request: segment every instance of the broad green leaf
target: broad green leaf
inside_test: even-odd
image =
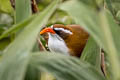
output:
[[[120,51],[119,46],[120,48],[120,40],[119,33],[120,29],[116,23],[115,23],[113,18],[111,14],[102,10],[98,12],[94,10],[92,10],[88,7],[83,4],[79,1],[77,0],[73,0],[75,1],[69,1],[65,3],[64,2],[61,6],[61,9],[67,11],[72,17],[75,20],[76,24],[82,25],[80,26],[82,27],[90,33],[98,44],[101,45],[108,54],[107,54],[108,56],[111,67],[111,70],[113,74],[113,79],[111,80],[116,80],[120,78],[120,72],[118,71],[119,69],[119,61],[118,57],[120,57],[119,53]],[[75,6],[72,6],[73,5]]]
[[[13,11],[13,9],[11,5],[10,0],[0,0],[0,11],[8,13],[12,13]]]
[[[33,15],[26,20],[14,25],[4,32],[3,33],[0,37],[0,39],[1,39],[8,36],[8,35],[12,34],[25,27],[30,23],[33,22],[31,21],[35,19],[34,18],[38,15]]]
[[[81,2],[82,2],[87,6],[91,7],[92,9],[92,7],[95,8],[96,8],[97,5],[96,0],[81,0]],[[99,0],[99,1],[100,1],[101,0]]]
[[[86,62],[78,60],[80,59],[78,58],[77,58],[69,56],[65,56],[58,53],[54,54],[53,53],[41,52],[36,53],[38,52],[34,53],[33,54],[31,58],[31,66],[32,66],[40,70],[41,71],[49,72],[54,75],[57,79],[58,80],[105,80],[104,76],[92,66]]]
[[[99,17],[101,25],[100,24],[101,28],[101,31],[103,31],[103,39],[101,41],[105,44],[102,44],[106,47],[107,51],[108,54],[107,54],[111,67],[111,69],[113,77],[114,80],[119,80],[120,78],[120,72],[118,70],[120,66],[119,62],[120,58],[120,53],[119,55],[120,48],[119,50],[120,45],[120,41],[119,43],[120,38],[117,36],[119,36],[119,32],[120,28],[119,29],[118,24],[117,26],[113,20],[113,19],[112,15],[109,14],[104,11],[102,11],[99,13]]]
[[[95,69],[101,70],[101,66],[100,68],[101,64],[101,59],[100,58],[101,54],[101,50],[99,46],[97,44],[93,39],[91,36],[90,36],[86,45],[84,49],[80,58],[81,60],[86,61],[95,67],[97,68]]]
[[[41,78],[40,73],[36,68],[35,68],[30,65],[30,67],[29,65],[26,72],[25,79],[23,80],[40,80],[40,76]]]
[[[3,56],[1,60],[0,67],[0,80],[22,80],[24,77],[26,70],[29,60],[29,54],[32,49],[34,44],[36,40],[37,34],[38,34],[40,29],[42,28],[41,26],[45,25],[49,18],[55,10],[58,4],[59,0],[56,0],[50,4],[43,12],[36,17],[35,18],[31,23],[24,28],[24,29],[16,38],[5,50],[3,53]],[[7,78],[6,76],[7,74]]]
[[[15,17],[16,23],[18,23],[24,20],[25,19],[26,19],[30,16],[31,16],[32,13],[31,8],[31,0],[16,0],[15,3],[16,7],[15,5],[16,12],[16,16]]]
[[[31,10],[31,5],[30,0],[17,0],[15,1],[16,3],[16,10],[15,8],[16,12],[16,16],[15,14],[16,22],[19,23],[20,21],[21,24],[14,25],[14,26],[4,32],[0,38],[0,39],[3,38],[9,35],[11,35],[9,34],[15,32],[19,30],[28,24],[32,19],[33,18],[35,17],[33,15],[31,18],[30,16],[32,15]],[[22,21],[27,20],[24,22]],[[30,17],[29,20],[28,17]],[[23,7],[25,8],[22,8]],[[24,25],[24,26],[23,27],[23,25]],[[16,28],[16,26],[17,26],[17,27]],[[6,35],[6,36],[5,36],[5,35]]]

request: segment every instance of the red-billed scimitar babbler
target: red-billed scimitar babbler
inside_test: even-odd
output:
[[[78,25],[65,25],[67,26],[60,24],[57,24],[53,25],[50,27],[44,29],[39,33],[41,34],[48,33],[48,48],[49,48],[51,52],[57,52],[62,53],[66,55],[78,56],[78,58],[81,54],[83,50],[83,48],[84,48],[89,36],[87,32],[84,30]]]

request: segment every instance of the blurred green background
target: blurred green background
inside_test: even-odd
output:
[[[55,80],[110,80],[119,80],[120,78],[120,68],[119,70],[120,64],[119,65],[120,57],[120,39],[119,35],[120,23],[120,0],[36,0],[38,11],[35,13],[33,13],[32,4],[32,0],[16,0],[16,2],[13,1],[15,0],[0,0],[0,80]],[[63,25],[72,24],[78,24],[82,26],[90,35],[91,36],[88,41],[86,46],[80,59],[70,56],[66,56],[59,54],[52,54],[49,52],[40,52],[40,48],[37,39],[41,41],[44,46],[45,42],[44,38],[39,35],[40,30],[44,27],[48,27],[54,24],[65,24]],[[106,74],[104,75],[101,71],[100,65],[101,65],[100,59],[101,55],[101,49],[103,49],[104,50],[105,58]],[[46,74],[46,72],[49,72],[50,74]]]

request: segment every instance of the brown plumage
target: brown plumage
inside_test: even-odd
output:
[[[83,50],[88,39],[88,35],[89,36],[87,32],[84,30],[78,25],[67,25],[65,26],[61,24],[58,24],[54,25],[54,29],[56,26],[58,28],[62,28],[70,30],[73,34],[74,35],[65,34],[65,32],[63,36],[68,36],[64,38],[64,40],[66,43],[66,44],[70,50],[70,55],[74,56],[78,56],[78,58],[81,54]]]

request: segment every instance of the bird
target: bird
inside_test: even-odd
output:
[[[69,25],[57,24],[53,24],[55,25],[51,25],[50,27],[47,27],[43,29],[40,31],[40,35],[46,34],[47,32],[48,36],[48,40],[47,41],[49,50],[54,53],[57,53],[55,52],[59,53],[69,56],[73,56],[80,57],[83,50],[87,42],[89,36],[88,32],[83,29],[80,25],[73,24]]]

